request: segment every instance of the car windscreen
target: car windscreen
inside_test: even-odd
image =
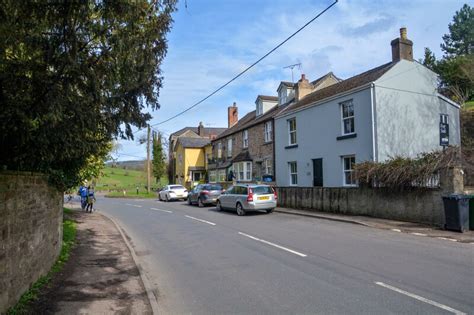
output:
[[[273,194],[273,191],[271,187],[269,186],[255,186],[257,187],[252,187],[252,190],[253,194],[259,195],[268,194]]]
[[[205,190],[213,191],[214,190],[222,190],[222,186],[218,185],[206,185],[202,188]]]
[[[182,186],[180,185],[175,185],[168,187],[171,189],[169,190],[178,189],[186,189]]]

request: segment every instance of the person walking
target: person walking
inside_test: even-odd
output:
[[[84,210],[86,209],[87,203],[87,198],[88,194],[87,187],[85,185],[81,185],[79,189],[79,194],[81,198],[81,209]]]
[[[92,213],[93,209],[94,211],[93,207],[94,203],[96,200],[93,187],[89,186],[88,185],[87,192],[87,201],[86,212],[88,212]]]

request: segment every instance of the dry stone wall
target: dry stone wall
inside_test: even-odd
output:
[[[28,173],[8,172],[0,172],[0,313],[4,313],[9,307],[15,304],[23,293],[41,276],[47,274],[58,256],[61,248],[62,232],[63,200],[62,193],[48,185],[47,179],[44,175]]]

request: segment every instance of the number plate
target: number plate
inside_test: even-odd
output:
[[[264,196],[262,197],[258,197],[258,200],[269,200],[269,197],[268,196]]]

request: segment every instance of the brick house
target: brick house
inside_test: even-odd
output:
[[[237,181],[245,182],[262,181],[275,182],[274,127],[274,117],[281,112],[285,111],[286,107],[297,97],[301,97],[312,92],[340,81],[333,73],[329,73],[310,83],[303,75],[301,80],[296,83],[286,82],[281,82],[277,90],[279,97],[259,95],[255,101],[256,109],[238,120],[238,109],[235,103],[228,108],[228,129],[212,140],[212,155],[209,159],[208,166],[208,176],[209,182],[221,182],[229,180],[233,177]]]

